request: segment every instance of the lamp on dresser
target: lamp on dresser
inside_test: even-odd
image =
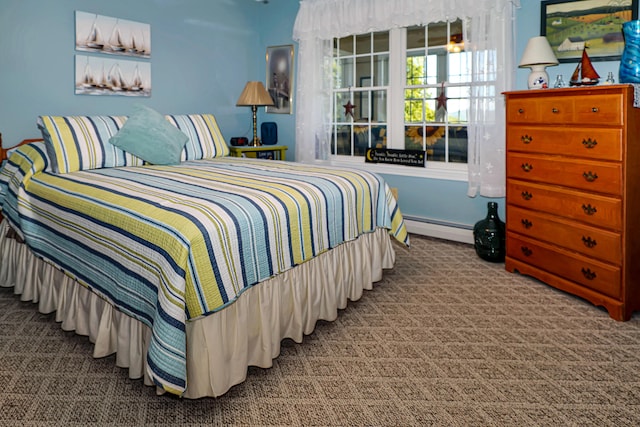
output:
[[[253,122],[253,139],[249,145],[256,146],[261,145],[260,141],[257,136],[257,106],[273,106],[274,104],[272,99],[262,83],[258,81],[249,81],[245,86],[237,102],[236,106],[249,106],[252,108]]]
[[[528,89],[534,89],[547,88],[549,85],[549,77],[545,67],[558,65],[559,62],[554,53],[546,37],[544,36],[539,36],[529,39],[526,47],[518,67],[531,69],[528,79]]]

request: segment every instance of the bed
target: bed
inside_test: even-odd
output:
[[[31,140],[14,149],[0,172],[0,211],[4,217],[0,226],[0,286],[10,287],[26,301],[33,301],[44,314],[54,312],[63,329],[86,335],[94,344],[94,358],[115,354],[117,366],[128,368],[130,378],[141,378],[159,392],[190,398],[221,395],[246,378],[248,366],[270,367],[280,351],[280,342],[286,337],[302,343],[303,336],[312,332],[318,320],[336,320],[338,311],[382,278],[383,269],[393,267],[395,256],[393,240],[408,245],[408,235],[395,199],[384,179],[372,173],[268,160],[232,158],[212,114],[164,116],[162,120],[188,137],[167,165],[150,162],[134,148],[126,150],[109,141],[126,130],[135,116],[43,116],[38,119],[44,140]]]

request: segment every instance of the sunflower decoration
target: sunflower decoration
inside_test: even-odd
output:
[[[427,147],[430,147],[436,144],[445,134],[445,127],[441,126],[426,126],[423,130],[423,126],[411,126],[406,128],[405,134],[409,141],[410,144],[417,147],[417,149],[421,149],[423,142],[423,135],[425,138]]]
[[[387,138],[386,133],[386,128],[382,126],[371,126],[372,148],[382,148],[386,147],[386,142]],[[363,135],[367,136],[369,131],[369,124],[359,125],[355,124],[353,128],[354,135]]]

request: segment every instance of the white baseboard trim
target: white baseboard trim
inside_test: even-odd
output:
[[[405,223],[408,232],[416,234],[448,240],[471,244],[474,244],[473,234],[473,230],[457,227],[437,224],[426,222],[405,219]]]

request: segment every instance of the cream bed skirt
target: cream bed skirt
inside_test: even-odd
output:
[[[346,307],[348,300],[358,300],[365,289],[372,289],[372,283],[381,280],[383,268],[393,268],[396,253],[386,229],[380,229],[348,242],[307,262],[247,290],[231,305],[220,311],[187,323],[187,389],[183,397],[196,398],[208,396],[219,396],[246,379],[248,366],[271,367],[273,359],[279,355],[281,340],[289,337],[299,343],[313,331],[318,320],[334,321],[337,317],[338,310]],[[154,385],[146,373],[146,351],[151,331],[149,327],[117,310],[112,305],[72,279],[50,264],[34,256],[26,245],[7,237],[8,225],[5,219],[0,225],[0,287],[12,287],[22,300],[36,302],[41,313],[56,313],[55,317],[64,330],[87,336],[94,345],[93,357],[99,358],[116,353],[116,365],[128,369],[130,378],[144,378],[145,385]]]

